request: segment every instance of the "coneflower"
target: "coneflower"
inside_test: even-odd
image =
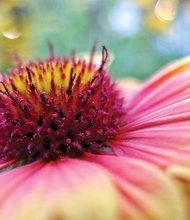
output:
[[[0,88],[0,165],[3,172],[0,176],[0,219],[9,220],[59,220],[66,219],[87,220],[91,219],[110,220],[126,219],[131,220],[182,220],[187,219],[185,201],[174,182],[161,171],[143,160],[157,164],[157,161],[148,159],[144,152],[146,148],[151,151],[153,143],[157,153],[179,148],[175,146],[166,145],[170,141],[159,144],[158,140],[167,136],[162,129],[162,114],[157,114],[158,108],[164,108],[168,105],[176,105],[177,97],[172,99],[172,95],[177,93],[177,84],[172,88],[171,100],[167,102],[163,92],[168,91],[164,79],[174,82],[176,77],[166,71],[159,82],[163,88],[159,90],[156,103],[150,99],[157,91],[157,79],[153,78],[135,95],[131,93],[130,102],[127,98],[127,89],[123,89],[119,84],[113,82],[106,67],[108,56],[107,50],[103,46],[102,55],[102,61],[100,65],[96,65],[93,60],[95,49],[94,47],[91,53],[90,61],[76,58],[74,55],[70,58],[55,57],[53,53],[45,61],[31,62],[25,66],[20,65],[6,77],[2,77]],[[151,129],[149,139],[143,132],[140,137],[138,132],[150,126],[161,129],[157,136]],[[181,149],[186,146],[187,138],[178,136],[180,140],[180,152],[187,152]],[[166,127],[176,123],[176,117],[163,121]],[[183,129],[186,124],[181,116],[180,125]],[[163,167],[170,165],[171,158],[168,158]],[[174,110],[169,109],[166,114],[175,114]],[[178,80],[183,80],[183,70]],[[185,105],[179,103],[178,110]],[[136,151],[137,143],[140,150],[142,145],[142,150]],[[129,158],[119,156],[121,153]],[[179,161],[175,156],[176,165]],[[148,103],[145,107],[142,103]],[[185,159],[187,155],[183,154]]]

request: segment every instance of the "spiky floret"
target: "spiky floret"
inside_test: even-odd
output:
[[[107,50],[103,46],[101,66],[97,67],[93,62],[94,48],[92,51],[90,62],[73,57],[70,59],[66,57],[62,58],[52,56],[46,60],[35,63],[30,62],[27,66],[20,66],[1,82],[0,89],[0,154],[0,158],[7,161],[13,160],[18,161],[22,160],[29,162],[39,159],[56,159],[63,156],[75,157],[86,151],[95,152],[104,150],[107,141],[115,136],[118,128],[122,126],[125,113],[123,106],[123,101],[116,87],[115,83],[111,82],[110,77],[105,67],[108,57]]]

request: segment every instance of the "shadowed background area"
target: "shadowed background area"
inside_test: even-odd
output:
[[[101,45],[106,45],[108,50],[113,56],[113,61],[111,65],[111,71],[115,78],[123,78],[129,76],[144,79],[160,67],[172,60],[190,54],[190,2],[187,0],[180,1],[176,0],[111,0],[104,1],[100,0],[37,0],[33,1],[29,0],[7,0],[5,1],[0,1],[0,71],[6,72],[8,68],[12,67],[18,58],[17,54],[26,62],[32,59],[42,58],[46,57],[49,52],[47,46],[48,42],[52,42],[54,46],[56,53],[61,56],[70,54],[71,50],[75,48],[78,53],[87,53],[91,48],[95,40],[98,41],[98,50],[101,51]]]

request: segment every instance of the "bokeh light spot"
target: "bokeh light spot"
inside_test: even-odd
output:
[[[176,15],[177,8],[178,2],[177,0],[158,0],[155,6],[154,12],[157,17],[162,20],[171,21],[175,19]]]
[[[11,28],[13,29],[4,30],[1,32],[3,35],[5,37],[12,40],[19,38],[21,35],[15,28]]]

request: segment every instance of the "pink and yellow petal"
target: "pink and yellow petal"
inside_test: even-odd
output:
[[[52,220],[56,219],[73,220],[87,220],[91,219],[102,220],[121,220],[125,219],[132,220],[186,220],[186,212],[181,193],[173,182],[159,171],[147,164],[136,160],[110,156],[100,156],[87,154],[83,160],[73,159],[66,159],[56,163],[52,162],[45,164],[37,162],[3,173],[0,177],[0,185],[3,190],[0,196],[0,219],[13,220]]]
[[[179,195],[178,187],[174,183],[172,180],[164,176],[162,172],[156,169],[149,164],[132,159],[128,159],[120,157],[108,156],[101,156],[87,155],[86,159],[100,164],[111,173],[115,186],[120,193],[123,203],[123,211],[124,219],[133,220],[163,220],[186,219],[186,212],[184,203],[183,196]]]
[[[100,169],[96,166],[87,162],[77,160],[67,159],[56,163],[48,163],[44,165],[40,162],[21,167],[0,175],[0,185],[2,190],[0,197],[0,219],[13,220],[50,220],[59,219],[70,220],[75,219],[80,220],[98,219],[102,220],[107,219],[113,220],[118,219],[119,211],[119,200],[116,192],[106,172]]]
[[[171,177],[175,177],[176,181],[177,179],[180,184],[181,184],[186,195],[186,199],[189,207],[190,207],[190,174],[189,167],[176,165],[177,166],[172,166],[168,167],[167,172]],[[189,215],[190,217],[190,212]]]

